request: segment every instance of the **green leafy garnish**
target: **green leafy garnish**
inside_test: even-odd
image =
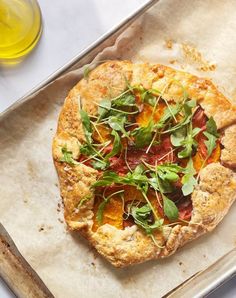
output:
[[[171,184],[168,180],[161,180],[157,174],[156,173],[152,173],[150,174],[151,178],[149,178],[149,183],[152,188],[157,191],[164,194],[165,193],[171,193],[173,190],[173,188]]]
[[[89,67],[87,66],[86,66],[83,71],[83,75],[84,79],[86,79],[87,80],[89,76],[89,74],[91,71]]]
[[[207,122],[206,124],[206,128],[207,132],[217,137],[219,137],[219,135],[217,131],[217,128],[216,123],[213,118],[212,115]]]
[[[137,166],[132,173],[130,172],[127,173],[126,176],[122,177],[122,179],[123,183],[131,185],[136,186],[138,189],[143,190],[146,192],[148,180],[148,177],[145,175],[144,170],[145,170],[142,164],[141,164]]]
[[[197,127],[193,129],[192,128],[192,123],[189,123],[189,125],[181,127],[177,130],[172,133],[171,136],[171,143],[176,147],[183,147],[183,149],[178,153],[178,157],[181,158],[186,158],[190,156],[191,156],[193,149],[197,147],[197,143],[195,139],[194,138],[200,131],[201,129]]]
[[[152,120],[151,120],[148,125],[149,126],[143,127],[139,127],[137,128],[132,131],[132,135],[134,136],[135,142],[136,147],[139,148],[146,146],[150,143],[152,139],[153,133],[154,124]]]
[[[82,110],[80,110],[80,114],[83,127],[84,132],[87,142],[92,143],[92,127],[89,116],[88,115],[86,111]]]
[[[190,158],[187,165],[185,169],[185,173],[181,181],[183,185],[182,188],[183,195],[186,196],[192,193],[195,185],[197,184],[197,181],[194,176],[196,173],[195,168],[194,170],[192,158]]]
[[[121,95],[122,96],[115,98],[117,99],[112,100],[112,106],[117,107],[117,108],[120,107],[126,108],[129,107],[136,107],[135,101],[135,97],[134,95],[130,93],[128,93]]]
[[[205,130],[203,134],[208,138],[204,142],[207,148],[207,152],[208,154],[207,159],[211,155],[216,146],[216,142],[219,137],[219,135],[217,131],[217,127],[215,122],[213,118],[214,117],[210,117],[206,124],[206,132]]]
[[[150,177],[148,181],[148,182],[153,189],[160,192],[162,194],[167,193],[171,193],[173,190],[172,183],[178,181],[179,177],[178,173],[180,173],[184,171],[184,169],[176,164],[172,163],[167,163],[155,166],[155,167],[149,165],[145,162],[143,163],[149,168],[150,172]]]
[[[158,129],[160,129],[164,127],[167,121],[171,120],[171,119],[179,113],[181,109],[181,105],[179,104],[175,104],[177,105],[168,106],[170,107],[165,108],[164,112],[158,123],[154,126]]]
[[[102,160],[97,159],[97,160],[92,161],[92,165],[95,169],[100,170],[104,170],[109,166],[109,162],[108,161]]]
[[[200,131],[201,129],[197,127],[193,129],[191,123],[187,129],[187,134],[184,140],[182,142],[181,140],[181,145],[184,149],[178,153],[178,157],[181,158],[187,158],[187,157],[191,156],[193,149],[197,147],[197,143],[195,139],[194,138]]]
[[[111,101],[108,99],[104,99],[99,103],[98,112],[99,120],[103,119],[107,114],[111,107]]]
[[[109,117],[109,118],[107,122],[112,129],[116,131],[119,131],[126,135],[128,133],[125,130],[124,126],[126,122],[126,117],[121,115],[119,116],[113,116]]]
[[[100,226],[103,222],[103,216],[104,210],[106,206],[109,202],[112,197],[116,195],[121,194],[125,191],[124,190],[120,190],[118,191],[113,193],[107,197],[103,197],[104,200],[101,202],[98,208],[98,210],[96,216],[97,220]]]
[[[80,147],[80,153],[86,156],[88,156],[92,155],[96,153],[95,149],[90,145],[89,145],[86,143]]]
[[[183,168],[177,165],[178,164],[171,163],[173,164],[170,163],[166,164],[157,165],[156,169],[157,171],[157,173],[161,180],[173,182],[176,182],[179,178],[178,172],[179,173],[183,171]]]
[[[142,102],[147,103],[152,106],[154,107],[156,103],[157,99],[156,94],[160,94],[162,93],[158,90],[150,89],[146,89],[141,85],[137,85],[133,87],[130,87],[134,89],[134,90],[139,92]]]
[[[154,173],[151,173],[151,183],[150,183],[154,189],[159,191],[162,197],[164,205],[164,213],[170,220],[174,220],[178,218],[178,209],[174,202],[167,197],[164,193],[166,193],[170,191],[171,185],[170,181],[177,181],[178,177],[177,173],[178,173],[184,170],[176,164],[172,164],[166,165],[168,164],[164,165],[160,165],[156,166],[155,171]],[[172,192],[172,188],[171,191],[169,192]]]
[[[140,207],[135,206],[131,206],[131,214],[134,219],[134,221],[136,224],[144,229],[147,235],[151,235],[156,229],[160,229],[163,224],[164,220],[162,219],[156,219],[153,223],[153,218],[151,217],[152,211],[152,210],[148,204],[147,204],[139,208]]]
[[[210,156],[215,148],[216,146],[217,137],[216,137],[213,135],[207,132],[204,132],[204,134],[207,138],[208,139],[204,141],[205,144],[207,148],[208,157],[210,157]]]
[[[96,217],[99,224],[100,225],[102,224],[103,220],[103,216],[104,210],[109,201],[110,200],[105,200],[101,203],[100,204],[98,208],[97,215]]]
[[[164,212],[166,216],[167,216],[169,220],[173,221],[177,219],[178,219],[179,214],[178,209],[174,202],[165,196],[163,196]]]
[[[120,181],[120,177],[116,172],[110,171],[106,171],[105,173],[104,171],[102,178],[101,178],[94,183],[93,186],[93,187],[106,186],[110,185],[114,183],[119,183]]]
[[[157,99],[155,95],[154,97],[154,95],[150,93],[146,93],[146,95],[144,99],[144,102],[147,103],[153,107],[155,106]]]
[[[72,152],[67,150],[67,147],[62,147],[61,149],[63,156],[60,160],[61,162],[65,162],[71,165],[76,165],[80,163],[78,162],[77,161],[73,159],[73,154]]]
[[[165,215],[171,221],[178,219],[179,213],[178,209],[170,194],[179,189],[178,183],[181,179],[182,185],[182,192],[185,197],[192,193],[197,181],[195,177],[196,172],[193,166],[192,156],[195,152],[197,145],[196,136],[202,130],[198,127],[194,128],[192,122],[193,114],[193,110],[196,106],[196,101],[189,99],[184,87],[183,90],[183,101],[173,104],[169,102],[161,96],[169,85],[162,92],[152,89],[146,89],[142,86],[131,86],[127,81],[127,90],[114,98],[101,100],[98,104],[98,115],[90,118],[88,114],[84,111],[80,111],[80,114],[86,141],[84,145],[80,147],[81,154],[89,157],[83,162],[86,162],[91,159],[91,164],[95,169],[104,171],[102,177],[93,184],[93,188],[100,187],[98,195],[103,197],[103,201],[100,203],[96,217],[99,224],[102,225],[104,211],[112,196],[123,192],[124,190],[116,192],[104,198],[107,186],[116,185],[127,185],[132,186],[139,190],[147,203],[141,207],[130,204],[129,214],[134,218],[134,222],[145,231],[148,236],[153,237],[153,231],[160,228],[163,224],[163,219],[160,219],[155,208],[149,199],[149,193],[156,193],[157,201],[163,209]],[[146,163],[149,159],[147,153],[153,144],[161,143],[166,134],[170,135],[170,140],[175,149],[178,154],[178,158],[188,158],[188,162],[186,168],[182,168],[176,163],[160,163],[160,158],[155,165]],[[207,139],[205,142],[207,149],[208,157],[215,148],[218,136],[216,124],[212,117],[207,122],[204,134]],[[92,139],[93,129],[100,135],[98,131],[100,125],[105,125],[109,130],[112,140],[112,150],[108,153],[104,150],[107,145],[103,145]],[[136,115],[141,110],[143,105],[139,106],[140,100],[136,103],[136,98],[138,91],[143,103],[153,106],[152,114],[146,127],[138,126]],[[147,147],[139,165],[134,169],[132,163],[128,164],[127,157],[127,152],[128,148],[122,149],[124,143],[137,148]],[[109,159],[115,156],[119,156],[123,157],[123,153],[126,165],[129,170],[127,174],[119,174],[109,170]],[[154,118],[156,110],[159,105],[159,101],[165,102],[166,107],[159,121],[155,124]],[[64,159],[72,163],[75,162],[71,152],[66,152]],[[103,189],[103,195],[100,194]]]
[[[78,203],[78,208],[82,206],[84,204],[86,203],[84,202],[90,201],[88,200],[92,199],[92,195],[87,195],[89,196],[86,196],[80,200],[79,205]]]
[[[184,116],[182,120],[175,125],[164,131],[163,133],[172,132],[173,132],[180,129],[184,127],[191,122],[193,114],[192,115],[192,110],[196,105],[196,101],[194,100],[186,100],[181,106],[179,103],[179,109],[178,114],[182,109],[184,112]]]
[[[187,133],[187,129],[186,126],[182,126],[184,127],[181,127],[172,133],[170,137],[171,142],[173,146],[178,147],[182,146],[182,143],[186,137]]]
[[[111,134],[113,136],[114,136],[113,144],[113,148],[111,152],[106,155],[106,159],[108,159],[116,155],[121,151],[122,147],[122,146],[119,134],[114,130],[113,130]]]

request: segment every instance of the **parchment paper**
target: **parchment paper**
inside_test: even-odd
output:
[[[22,254],[37,272],[56,297],[114,297],[160,297],[192,275],[208,266],[236,245],[236,223],[235,219],[236,205],[234,205],[221,224],[211,233],[187,245],[171,257],[164,260],[154,261],[124,269],[115,269],[104,260],[76,233],[67,232],[63,219],[63,213],[56,174],[51,157],[51,142],[56,128],[58,114],[67,93],[81,76],[81,70],[74,70],[54,82],[6,117],[0,123],[0,161],[1,165],[0,178],[0,219],[14,240]],[[161,1],[118,38],[115,46],[107,49],[96,58],[101,60],[118,58],[162,63],[200,75],[210,77],[227,96],[235,97],[236,66],[236,1],[210,1],[166,0]]]

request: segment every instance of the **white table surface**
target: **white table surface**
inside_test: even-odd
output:
[[[65,1],[61,0],[38,0],[42,11],[43,19],[43,35],[37,47],[26,60],[17,66],[9,68],[0,68],[0,112],[8,107],[55,71],[73,58],[78,53],[118,23],[147,0],[131,0],[127,1],[115,0],[69,0]],[[223,297],[230,298],[236,297],[236,277],[209,296],[219,298]],[[0,298],[8,298],[15,297],[0,278]]]

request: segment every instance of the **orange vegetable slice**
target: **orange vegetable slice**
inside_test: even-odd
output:
[[[221,150],[220,143],[217,143],[216,147],[213,151],[211,155],[207,160],[204,166],[205,157],[203,157],[201,153],[198,150],[195,156],[193,156],[193,165],[196,171],[199,172],[202,168],[208,164],[219,161],[220,160]]]
[[[141,126],[144,127],[145,127],[148,125],[151,118],[152,117],[153,107],[148,104],[145,103],[143,106],[143,110],[140,112],[136,118],[137,123]],[[159,102],[154,113],[153,118],[154,122],[157,123],[160,119],[163,114],[166,107],[166,104],[163,102]]]

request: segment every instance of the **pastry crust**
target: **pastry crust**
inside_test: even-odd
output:
[[[60,182],[60,188],[65,208],[65,219],[70,229],[80,231],[104,257],[117,267],[122,267],[132,264],[167,256],[174,253],[179,247],[205,233],[212,230],[222,219],[228,211],[236,196],[236,175],[230,167],[236,167],[236,157],[235,153],[236,137],[236,108],[217,89],[209,80],[201,79],[190,74],[172,69],[162,65],[140,64],[133,64],[128,61],[110,61],[99,66],[89,74],[89,78],[81,80],[70,92],[66,99],[59,118],[57,132],[53,142],[53,156]],[[202,107],[208,117],[213,116],[218,129],[224,130],[224,136],[221,143],[226,147],[222,150],[221,159],[222,164],[214,163],[207,165],[200,173],[200,181],[191,196],[193,207],[191,220],[187,226],[177,225],[173,227],[164,226],[161,233],[157,232],[154,236],[158,246],[150,238],[134,225],[121,230],[108,224],[101,225],[95,233],[92,229],[93,221],[93,194],[90,187],[98,178],[98,172],[94,169],[85,165],[70,165],[60,162],[62,155],[61,149],[66,145],[76,160],[79,156],[79,145],[85,140],[79,113],[80,101],[85,111],[94,116],[97,112],[97,103],[103,99],[118,96],[125,88],[127,79],[131,85],[141,84],[146,88],[154,88],[162,91],[166,100],[180,101],[183,94],[182,84],[188,93],[189,97],[196,100]],[[91,198],[79,207],[79,201],[86,196]]]

